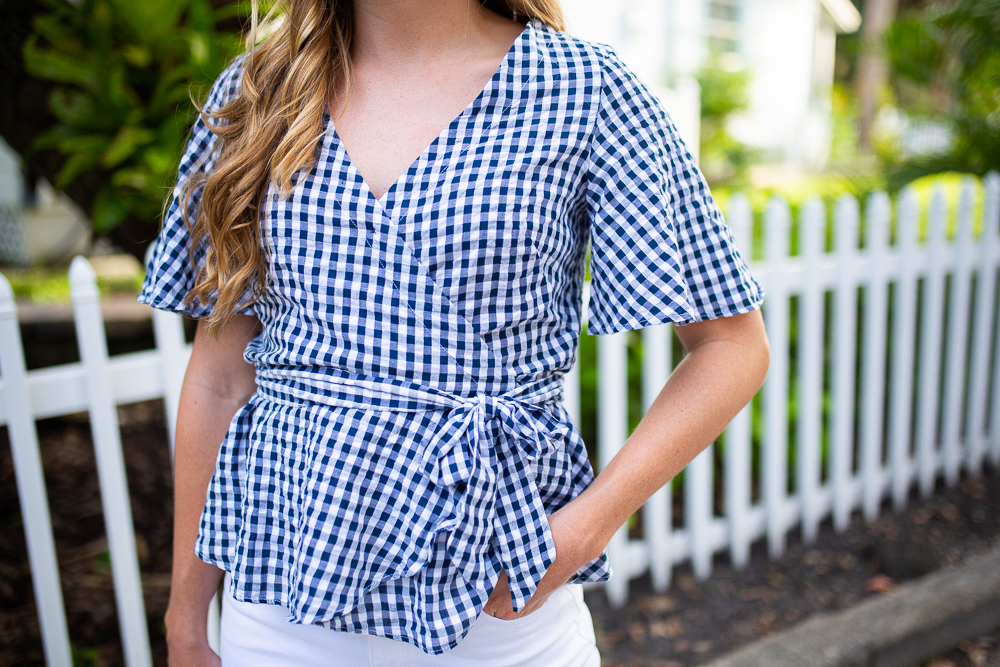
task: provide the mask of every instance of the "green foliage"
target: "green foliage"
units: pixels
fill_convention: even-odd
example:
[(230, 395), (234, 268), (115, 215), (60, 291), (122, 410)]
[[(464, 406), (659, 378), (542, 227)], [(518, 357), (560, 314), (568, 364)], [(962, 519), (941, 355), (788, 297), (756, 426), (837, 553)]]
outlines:
[(894, 90), (902, 106), (913, 115), (945, 116), (952, 128), (954, 140), (948, 153), (911, 159), (887, 154), (889, 186), (894, 189), (925, 174), (947, 171), (981, 174), (1000, 165), (1000, 0), (957, 0), (932, 4), (922, 12), (903, 17), (886, 34), (887, 51), (894, 76)]
[(734, 70), (724, 67), (719, 57), (713, 56), (706, 61), (697, 78), (701, 89), (701, 122), (700, 163), (707, 180), (713, 185), (722, 184), (741, 184), (745, 182), (749, 165), (755, 157), (755, 151), (735, 139), (725, 127), (731, 114), (747, 109), (749, 74), (746, 70)]
[(831, 127), (830, 158), (831, 162), (848, 165), (858, 158), (858, 114), (857, 103), (850, 88), (842, 82), (835, 82), (831, 91)]
[(215, 10), (209, 0), (81, 0), (76, 6), (63, 0), (45, 0), (49, 12), (36, 18), (33, 32), (24, 46), (25, 66), (32, 76), (57, 83), (48, 103), (56, 122), (52, 128), (37, 138), (34, 150), (55, 149), (67, 157), (55, 185), (62, 189), (84, 174), (99, 174), (100, 186), (89, 213), (96, 232), (107, 232), (129, 217), (150, 221), (157, 220), (181, 154), (187, 130), (196, 113), (189, 97), (190, 85), (207, 87), (242, 46), (240, 35), (220, 29), (220, 22), (244, 15), (243, 2)]
[(72, 645), (71, 650), (72, 655), (71, 657), (74, 667), (96, 667), (102, 663), (100, 652), (93, 648), (79, 648)]

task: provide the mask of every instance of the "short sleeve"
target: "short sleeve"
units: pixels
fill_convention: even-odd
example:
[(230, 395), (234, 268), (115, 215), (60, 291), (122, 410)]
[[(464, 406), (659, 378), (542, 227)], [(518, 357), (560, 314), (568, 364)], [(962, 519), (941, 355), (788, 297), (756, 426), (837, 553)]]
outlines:
[(750, 273), (692, 155), (657, 99), (610, 47), (602, 46), (602, 86), (588, 162), (586, 201), (590, 225), (590, 266), (591, 286), (588, 313), (588, 332), (600, 335), (669, 322), (680, 325), (747, 312), (759, 307), (764, 292)]
[[(192, 304), (186, 304), (183, 299), (193, 287), (198, 273), (205, 260), (205, 243), (195, 250), (193, 263), (189, 251), (191, 240), (189, 231), (182, 215), (180, 195), (183, 185), (196, 173), (210, 171), (217, 157), (216, 136), (209, 128), (199, 113), (180, 161), (177, 177), (159, 235), (154, 241), (138, 300), (159, 309), (181, 312), (196, 318), (210, 316), (214, 304), (195, 299)], [(230, 63), (214, 81), (204, 105), (206, 110), (218, 110), (237, 92), (240, 83), (241, 65), (245, 57), (242, 53)], [(203, 186), (191, 193), (188, 210), (189, 219), (194, 220), (201, 200)], [(255, 314), (251, 304), (238, 311), (250, 315)]]

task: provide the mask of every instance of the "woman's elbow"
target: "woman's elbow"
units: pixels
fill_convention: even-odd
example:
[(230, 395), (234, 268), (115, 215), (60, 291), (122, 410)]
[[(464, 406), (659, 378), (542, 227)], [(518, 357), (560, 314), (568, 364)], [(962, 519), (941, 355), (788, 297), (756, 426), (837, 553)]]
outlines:
[(762, 386), (768, 372), (771, 358), (771, 351), (768, 337), (760, 311), (756, 310), (753, 318), (754, 324), (748, 346), (748, 362), (747, 366), (753, 379), (754, 394)]
[(769, 341), (766, 332), (762, 331), (755, 342), (754, 349), (756, 389), (759, 390), (763, 384), (767, 374), (770, 365), (771, 353)]
[[(192, 353), (185, 377), (185, 385), (196, 387), (222, 401), (242, 405), (247, 402), (256, 390), (255, 367), (244, 360), (244, 349), (256, 332), (258, 326), (251, 322), (236, 321), (229, 324), (217, 338), (208, 337), (204, 331), (204, 321), (200, 321), (192, 349)], [(248, 316), (240, 316), (249, 320)]]

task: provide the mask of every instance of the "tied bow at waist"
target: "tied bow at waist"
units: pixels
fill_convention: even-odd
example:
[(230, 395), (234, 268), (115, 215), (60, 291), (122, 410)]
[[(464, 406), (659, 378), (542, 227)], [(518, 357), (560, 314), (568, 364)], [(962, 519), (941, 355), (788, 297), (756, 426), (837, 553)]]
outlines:
[[(435, 519), (434, 533), (449, 531), (447, 546), (449, 563), (460, 571), (471, 587), (489, 591), (498, 571), (490, 557), (491, 545), (508, 576), (514, 611), (520, 610), (534, 592), (540, 579), (556, 557), (545, 509), (535, 483), (535, 462), (551, 448), (560, 446), (572, 430), (572, 424), (548, 407), (562, 400), (561, 377), (542, 379), (501, 395), (479, 394), (467, 397), (394, 379), (365, 379), (324, 375), (285, 369), (257, 369), (258, 393), (277, 402), (311, 401), (335, 407), (414, 412), (438, 410), (447, 412), (443, 422), (434, 433), (428, 433), (423, 462), (430, 468), (432, 485), (450, 497), (450, 511)], [(432, 539), (419, 560), (421, 565), (429, 561)]]

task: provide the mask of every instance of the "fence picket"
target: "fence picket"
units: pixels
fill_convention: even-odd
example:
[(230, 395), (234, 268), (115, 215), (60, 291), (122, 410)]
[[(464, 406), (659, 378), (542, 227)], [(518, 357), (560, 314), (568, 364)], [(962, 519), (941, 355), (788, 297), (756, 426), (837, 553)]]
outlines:
[(154, 334), (164, 386), (164, 404), (167, 424), (169, 445), (172, 461), (174, 452), (178, 405), (181, 387), (187, 364), (188, 351), (184, 335), (183, 320), (179, 314), (153, 309), (152, 317)]
[[(645, 539), (649, 546), (649, 566), (654, 590), (663, 591), (669, 586), (672, 563), (671, 539), (672, 527), (672, 482), (668, 481), (646, 502), (643, 512)], [(643, 412), (648, 411), (653, 401), (666, 383), (672, 368), (671, 327), (665, 324), (643, 328), (642, 332), (643, 348)]]
[(78, 344), (87, 379), (90, 419), (111, 561), (117, 609), (126, 664), (130, 667), (148, 667), (152, 664), (141, 582), (117, 412), (110, 382), (107, 345), (96, 277), (88, 261), (78, 255), (71, 263), (69, 276)]
[[(983, 210), (984, 218), (983, 230), (992, 230), (988, 242), (988, 249), (983, 249), (992, 257), (993, 263), (989, 265), (987, 260), (983, 259), (983, 264), (988, 266), (991, 275), (995, 277), (1000, 253), (1000, 239), (998, 239), (998, 228), (1000, 228), (1000, 173), (994, 171), (987, 175), (985, 182), (985, 193)], [(990, 460), (994, 466), (1000, 466), (1000, 345), (993, 357), (991, 403), (989, 417), (989, 448)], [(995, 320), (991, 317), (990, 328)], [(994, 316), (1000, 318), (1000, 312)]]
[(836, 530), (841, 531), (847, 528), (853, 507), (852, 476), (854, 399), (855, 395), (856, 327), (857, 290), (855, 268), (858, 238), (858, 203), (851, 195), (839, 197), (836, 208), (836, 234), (835, 238), (838, 266), (838, 281), (836, 291), (833, 374), (834, 411), (831, 436), (831, 475), (833, 524)]
[[(725, 482), (724, 492), (726, 516), (729, 531), (730, 557), (736, 567), (744, 567), (749, 560), (750, 544), (753, 538), (749, 525), (749, 515), (751, 500), (752, 461), (751, 456), (751, 405), (747, 404), (728, 425), (725, 436)], [(729, 220), (737, 248), (748, 263), (752, 261), (752, 212), (749, 201), (743, 193), (732, 196), (729, 207)]]
[[(627, 409), (628, 387), (627, 364), (627, 332), (598, 336), (598, 389), (601, 399), (598, 403), (598, 466), (602, 470), (621, 448), (628, 436), (628, 416)], [(617, 606), (623, 605), (627, 597), (628, 581), (631, 576), (632, 562), (629, 547), (627, 521), (613, 536), (607, 548), (607, 553), (610, 565), (617, 573), (608, 583), (606, 588), (611, 604)]]
[(774, 197), (765, 212), (767, 263), (769, 268), (768, 299), (764, 314), (771, 347), (771, 361), (764, 387), (765, 428), (764, 445), (763, 492), (767, 521), (767, 535), (770, 554), (775, 558), (784, 552), (785, 535), (788, 525), (786, 518), (788, 455), (788, 397), (789, 311), (788, 296), (784, 281), (784, 270), (789, 253), (789, 231), (790, 225), (788, 204), (782, 198)]
[(905, 506), (913, 474), (910, 457), (913, 373), (915, 348), (917, 283), (918, 277), (916, 260), (918, 248), (919, 220), (919, 206), (913, 188), (907, 188), (902, 192), (898, 210), (895, 254), (900, 258), (900, 269), (895, 288), (893, 323), (893, 344), (890, 381), (889, 460), (892, 473), (892, 497), (895, 508), (900, 509)]
[(962, 448), (961, 437), (966, 368), (967, 339), (972, 270), (974, 259), (972, 220), (974, 200), (973, 184), (967, 177), (963, 182), (958, 210), (956, 235), (952, 246), (955, 257), (951, 274), (945, 362), (944, 411), (941, 444), (946, 484), (951, 485), (957, 484), (962, 460)]
[(751, 501), (751, 404), (748, 403), (731, 421), (726, 431), (726, 458), (725, 499), (730, 545), (730, 557), (735, 567), (743, 568), (749, 561), (750, 547), (753, 537), (749, 524), (749, 517)]
[(920, 358), (918, 370), (919, 375), (918, 406), (916, 433), (919, 483), (922, 494), (928, 498), (932, 492), (938, 468), (937, 437), (940, 362), (942, 337), (942, 322), (944, 302), (946, 238), (946, 200), (943, 192), (939, 189), (934, 193), (928, 217), (927, 251), (928, 257), (923, 289)]
[(863, 514), (869, 522), (877, 516), (882, 495), (882, 439), (886, 342), (886, 323), (888, 282), (885, 268), (888, 247), (890, 202), (885, 192), (877, 192), (870, 197), (866, 210), (866, 252), (869, 262), (869, 272), (865, 289), (864, 334), (862, 344), (862, 366), (860, 444), (860, 465), (863, 484)]
[(8, 433), (31, 572), (35, 601), (38, 611), (46, 664), (55, 667), (71, 667), (72, 661), (57, 558), (36, 428), (28, 390), (22, 342), (17, 317), (13, 291), (6, 278), (0, 273), (0, 369), (3, 379), (3, 398), (8, 418)]
[(982, 472), (983, 458), (986, 453), (987, 436), (986, 431), (986, 403), (990, 364), (990, 340), (994, 323), (993, 303), (996, 287), (996, 267), (993, 263), (997, 248), (997, 193), (998, 178), (991, 174), (983, 180), (983, 220), (979, 234), (979, 260), (976, 266), (976, 302), (973, 306), (972, 350), (969, 365), (969, 400), (965, 420), (966, 456), (965, 463), (966, 471), (971, 475), (978, 475)]
[(799, 301), (798, 389), (799, 397), (797, 428), (797, 472), (796, 489), (801, 501), (803, 538), (809, 544), (817, 537), (822, 509), (819, 497), (821, 466), (820, 456), (821, 436), (821, 402), (823, 379), (823, 290), (820, 284), (818, 268), (824, 259), (825, 207), (817, 196), (806, 201), (801, 215), (802, 243), (801, 260), (805, 266), (814, 268), (805, 272), (805, 282)]
[(697, 578), (702, 580), (710, 576), (713, 552), (711, 538), (712, 516), (712, 505), (714, 446), (710, 444), (687, 465), (684, 489), (685, 493), (685, 509), (686, 527), (691, 543), (691, 560), (694, 573)]
[[(172, 462), (174, 451), (178, 403), (184, 374), (187, 366), (188, 351), (184, 334), (183, 320), (180, 314), (152, 308), (152, 320), (155, 344), (160, 363), (160, 369), (163, 381), (163, 397), (167, 423), (168, 439)], [(145, 254), (145, 265), (149, 266), (155, 244), (150, 243)]]

